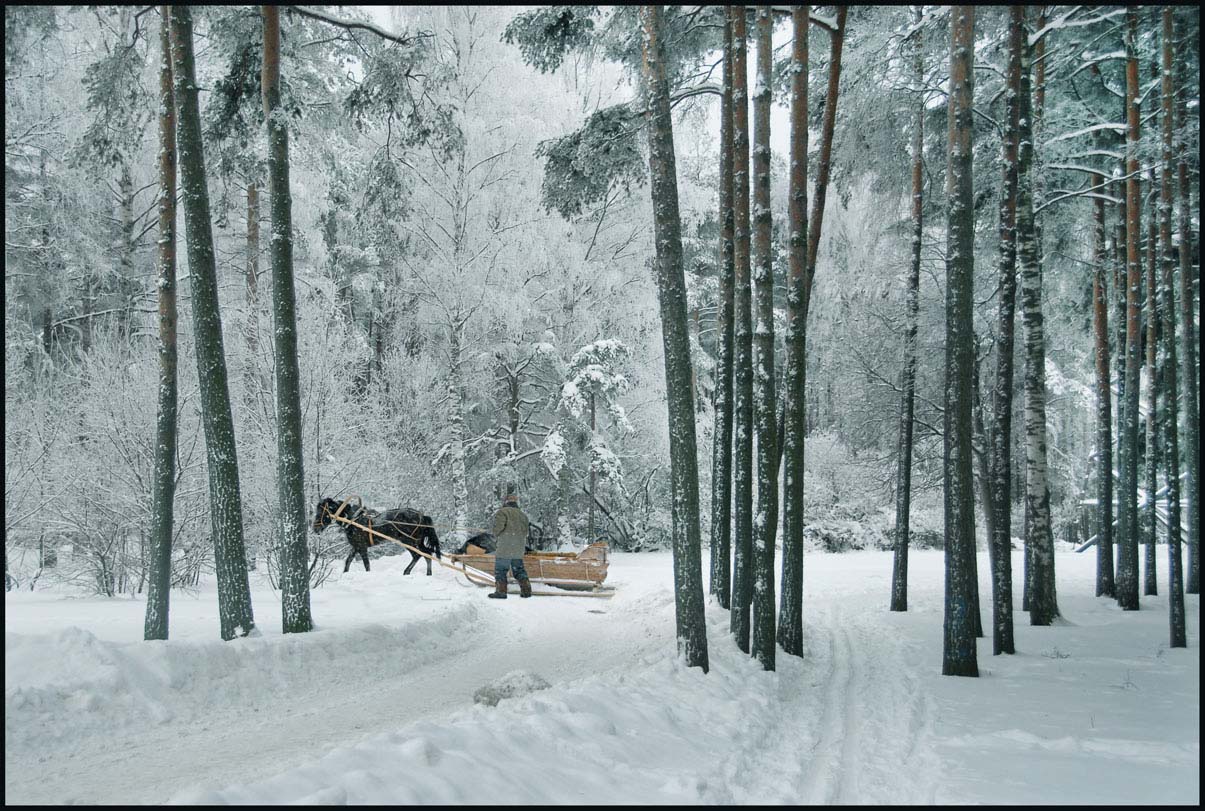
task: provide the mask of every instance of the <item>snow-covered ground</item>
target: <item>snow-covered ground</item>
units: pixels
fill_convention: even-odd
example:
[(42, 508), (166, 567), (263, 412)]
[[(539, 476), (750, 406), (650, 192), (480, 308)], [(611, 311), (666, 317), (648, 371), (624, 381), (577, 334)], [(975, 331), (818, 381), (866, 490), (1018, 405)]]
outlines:
[[(886, 611), (892, 557), (887, 553), (810, 554), (805, 563), (806, 658), (779, 656), (777, 673), (766, 673), (733, 646), (723, 610), (709, 606), (710, 674), (684, 667), (674, 654), (670, 555), (614, 555), (608, 582), (619, 589), (613, 600), (554, 598), (493, 600), (443, 574), (401, 576), (402, 557), (380, 559), (370, 574), (356, 568), (313, 594), (316, 633), (281, 636), (278, 598), (264, 585), (253, 592), (261, 636), (224, 643), (217, 639), (216, 595), (173, 595), (170, 642), (142, 643), (143, 601), (72, 598), (49, 591), (5, 595), (5, 803), (312, 802), (449, 803), (800, 803), (804, 802), (923, 803), (1199, 803), (1199, 597), (1187, 597), (1189, 649), (1169, 650), (1165, 596), (1143, 598), (1140, 612), (1123, 612), (1093, 595), (1094, 554), (1058, 554), (1060, 623), (1035, 629), (1017, 612), (1017, 656), (991, 657), (991, 638), (979, 642), (980, 679), (941, 677), (942, 553), (912, 552), (909, 613)], [(991, 620), (986, 555), (979, 556), (985, 621)], [(502, 696), (504, 684), (518, 689), (495, 705), (474, 704), (474, 693)]]

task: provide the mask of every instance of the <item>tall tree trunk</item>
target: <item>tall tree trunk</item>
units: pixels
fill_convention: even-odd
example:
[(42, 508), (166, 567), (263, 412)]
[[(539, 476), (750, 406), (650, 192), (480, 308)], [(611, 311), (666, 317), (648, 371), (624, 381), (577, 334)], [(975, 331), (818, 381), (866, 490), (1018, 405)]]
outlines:
[[(1105, 269), (1110, 260), (1107, 249), (1105, 201), (1099, 197), (1094, 200), (1095, 225), (1094, 238), (1094, 280), (1093, 287), (1095, 350), (1097, 393), (1096, 419), (1098, 525), (1096, 595), (1115, 597), (1113, 562), (1113, 524), (1112, 427), (1109, 359), (1108, 300)], [(1093, 174), (1093, 185), (1103, 185), (1104, 177), (1099, 174)]]
[(773, 318), (773, 284), (771, 246), (770, 157), (769, 137), (772, 71), (772, 20), (769, 6), (757, 6), (757, 92), (754, 96), (753, 202), (754, 278), (757, 318), (754, 336), (754, 406), (757, 441), (758, 504), (754, 520), (754, 563), (752, 652), (767, 671), (775, 669), (775, 605), (774, 558), (778, 513), (778, 491), (775, 471), (777, 442), (773, 358), (774, 339)]
[(709, 670), (701, 570), (698, 482), (690, 351), (675, 162), (669, 92), (662, 38), (662, 10), (660, 6), (642, 6), (643, 40), (643, 74), (648, 99), (650, 170), (656, 252), (658, 288), (662, 325), (670, 431), (673, 505), (672, 522), (677, 639), (679, 652), (685, 655), (687, 665)]
[[(1168, 486), (1167, 500), (1168, 516), (1169, 630), (1171, 647), (1186, 647), (1185, 609), (1182, 580), (1180, 538), (1181, 524), (1179, 474), (1179, 446), (1177, 412), (1176, 320), (1173, 281), (1175, 260), (1172, 244), (1172, 208), (1173, 204), (1172, 167), (1174, 144), (1173, 100), (1174, 90), (1172, 81), (1174, 36), (1172, 10), (1165, 7), (1162, 12), (1162, 156), (1159, 207), (1159, 233), (1162, 255), (1163, 334), (1165, 358), (1163, 383), (1167, 413), (1165, 421), (1165, 469)], [(1186, 332), (1190, 332), (1192, 327), (1186, 324)], [(1192, 400), (1191, 394), (1184, 400)]]
[(272, 226), (271, 240), (275, 378), (277, 398), (278, 444), (277, 475), (278, 497), (278, 541), (282, 606), (282, 632), (287, 633), (307, 632), (313, 628), (310, 604), (302, 442), (302, 416), (300, 395), (295, 294), (293, 276), (291, 206), (287, 126), (276, 113), (280, 109), (280, 34), (279, 7), (266, 5), (262, 7), (263, 23), (263, 50), (262, 85), (264, 110), (269, 142), (268, 168)]
[(923, 131), (925, 108), (923, 30), (919, 27), (922, 11), (917, 6), (914, 10), (915, 38), (915, 74), (916, 87), (915, 118), (912, 137), (911, 211), (912, 225), (911, 258), (906, 295), (905, 330), (901, 379), (903, 391), (900, 410), (892, 587), (890, 607), (891, 611), (907, 611), (907, 593), (912, 454), (913, 448), (917, 334), (918, 330), (920, 266), (923, 229)]
[(254, 350), (258, 343), (257, 326), (257, 311), (260, 240), (259, 217), (259, 190), (256, 180), (249, 180), (246, 188), (247, 204), (246, 227), (247, 255), (246, 272), (245, 280), (247, 295), (246, 333), (249, 347)]
[(1189, 152), (1187, 129), (1186, 97), (1196, 85), (1189, 84), (1186, 58), (1177, 59), (1178, 91), (1175, 102), (1179, 141), (1176, 145), (1178, 186), (1180, 201), (1178, 214), (1181, 322), (1182, 326), (1184, 429), (1187, 475), (1185, 485), (1186, 509), (1185, 521), (1187, 532), (1186, 542), (1188, 555), (1186, 593), (1199, 594), (1199, 512), (1200, 504), (1199, 481), (1199, 407), (1197, 339), (1194, 319), (1197, 314), (1193, 283), (1193, 240), (1188, 166)]
[(956, 6), (951, 9), (951, 38), (947, 194), (949, 202), (948, 221), (946, 319), (946, 375), (944, 403), (945, 591), (943, 675), (978, 676), (972, 591), (976, 588), (970, 563), (975, 552), (971, 409), (974, 366), (973, 323), (973, 260), (974, 226), (972, 161), (973, 121), (974, 6)]
[[(457, 548), (468, 538), (468, 494), (465, 445), (466, 432), (464, 423), (462, 338), (466, 320), (456, 313), (449, 327), (449, 415), (451, 434), (449, 451), (451, 467), (453, 505), (455, 518), (455, 527), (448, 536)], [(595, 541), (591, 536), (589, 543)]]
[(159, 217), (158, 265), (159, 316), (159, 378), (151, 530), (151, 550), (144, 630), (144, 640), (167, 639), (169, 635), (169, 607), (177, 435), (177, 322), (175, 262), (176, 256), (175, 222), (176, 212), (176, 138), (169, 27), (172, 7), (162, 5), (159, 125), (160, 140), (158, 213)]
[(733, 396), (734, 308), (733, 157), (733, 128), (732, 21), (725, 14), (723, 54), (723, 89), (721, 105), (721, 158), (719, 204), (721, 227), (720, 261), (719, 339), (714, 405), (715, 429), (713, 444), (712, 513), (710, 560), (710, 592), (724, 609), (730, 607), (731, 573), (731, 539)]
[(1048, 625), (1058, 613), (1054, 580), (1054, 560), (1047, 474), (1044, 323), (1041, 308), (1041, 266), (1034, 214), (1034, 181), (1033, 136), (1028, 49), (1022, 49), (1020, 109), (1019, 184), (1017, 222), (1021, 283), (1022, 317), (1024, 332), (1025, 453), (1026, 459), (1025, 536), (1030, 619), (1032, 625)]
[(812, 206), (808, 229), (808, 256), (806, 289), (804, 303), (804, 319), (809, 311), (811, 291), (815, 273), (819, 240), (821, 234), (827, 190), (831, 169), (831, 157), (839, 92), (844, 38), (847, 13), (847, 7), (839, 4), (836, 8), (836, 29), (831, 32), (831, 44), (829, 64), (829, 73), (824, 102), (824, 112), (821, 130), (821, 139)]
[[(590, 467), (589, 490), (590, 500), (588, 518), (588, 533), (589, 543), (594, 543), (596, 539), (595, 530), (595, 516), (596, 486), (597, 472), (592, 458)], [(590, 396), (590, 410), (591, 448), (594, 449), (597, 438), (596, 425), (595, 394), (592, 390)], [(692, 381), (692, 392), (693, 390), (693, 379)]]
[(1023, 54), (1026, 47), (1025, 6), (1011, 6), (1010, 10), (1007, 79), (1008, 86), (1005, 133), (1002, 146), (1003, 184), (1000, 208), (1000, 297), (992, 426), (990, 434), (990, 471), (993, 502), (990, 508), (994, 513), (993, 530), (988, 541), (993, 589), (993, 655), (1015, 653), (1012, 610), (1011, 528), (1012, 422), (1017, 274), (1017, 216), (1019, 141)]
[[(1126, 294), (1127, 285), (1125, 257), (1126, 233), (1125, 191), (1124, 182), (1119, 180), (1112, 184), (1113, 196), (1122, 201), (1117, 207), (1118, 217), (1112, 251), (1113, 278), (1114, 374), (1116, 392), (1115, 399), (1116, 408), (1114, 438), (1114, 459), (1116, 467), (1114, 474), (1115, 511), (1114, 548), (1114, 597), (1122, 566), (1120, 550), (1120, 538), (1125, 522), (1125, 501), (1120, 496), (1123, 461), (1122, 437), (1124, 433), (1126, 340)], [(1124, 176), (1126, 163), (1123, 159), (1118, 177)]]
[(806, 324), (803, 304), (806, 291), (807, 234), (808, 68), (809, 13), (807, 6), (797, 6), (792, 11), (794, 41), (792, 46), (790, 118), (791, 122), (788, 221), (789, 243), (789, 276), (787, 286), (788, 311), (783, 409), (784, 418), (780, 444), (784, 447), (783, 536), (783, 556), (778, 640), (787, 654), (803, 656), (802, 616), (805, 444), (804, 399), (806, 367)]
[(177, 132), (180, 175), (183, 193), (198, 374), (208, 462), (210, 499), (219, 603), (220, 634), (223, 640), (251, 633), (254, 627), (245, 551), (236, 446), (230, 404), (219, 307), (211, 221), (204, 162), (193, 51), (191, 12), (189, 6), (176, 6), (171, 15), (172, 68), (179, 127)]
[(1157, 471), (1159, 460), (1159, 424), (1157, 408), (1158, 375), (1157, 350), (1159, 343), (1159, 310), (1157, 298), (1157, 241), (1156, 218), (1151, 216), (1148, 220), (1147, 249), (1147, 284), (1146, 303), (1147, 321), (1146, 350), (1148, 415), (1146, 421), (1145, 473), (1146, 491), (1143, 514), (1143, 539), (1145, 543), (1144, 582), (1143, 593), (1147, 595), (1157, 595), (1156, 552), (1155, 545), (1157, 534)]
[(1127, 13), (1126, 70), (1127, 141), (1126, 146), (1126, 236), (1127, 270), (1126, 290), (1127, 310), (1124, 423), (1120, 441), (1122, 479), (1118, 501), (1124, 505), (1121, 515), (1123, 524), (1119, 527), (1119, 568), (1117, 580), (1118, 603), (1124, 610), (1139, 610), (1138, 575), (1137, 455), (1140, 348), (1140, 297), (1142, 280), (1142, 269), (1138, 243), (1141, 223), (1139, 185), (1139, 82), (1136, 46), (1137, 34), (1137, 15), (1131, 8)]
[(749, 145), (747, 81), (747, 43), (745, 6), (728, 6), (733, 32), (733, 172), (735, 327), (734, 365), (734, 524), (731, 629), (739, 649), (748, 654), (750, 642), (750, 607), (752, 600), (752, 533), (753, 515), (752, 490), (753, 404), (749, 181)]

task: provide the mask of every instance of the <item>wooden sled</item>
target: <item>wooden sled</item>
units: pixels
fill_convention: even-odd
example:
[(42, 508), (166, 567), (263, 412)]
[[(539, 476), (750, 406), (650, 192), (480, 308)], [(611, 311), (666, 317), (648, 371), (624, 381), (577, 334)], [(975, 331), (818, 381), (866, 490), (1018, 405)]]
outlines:
[[(532, 582), (552, 585), (563, 589), (599, 591), (607, 576), (609, 563), (609, 546), (604, 543), (595, 543), (580, 552), (528, 552), (523, 555), (524, 565)], [(496, 556), (474, 545), (470, 545), (465, 553), (444, 555), (454, 562), (480, 572), (493, 573)], [(492, 574), (489, 581), (478, 585), (493, 585)]]
[[(608, 562), (608, 545), (598, 542), (579, 553), (532, 553), (523, 557), (531, 580), (570, 591), (533, 592), (533, 596), (573, 596), (607, 598), (613, 596), (613, 590), (599, 588), (605, 578)], [(405, 542), (343, 516), (342, 512), (352, 497), (348, 496), (332, 516), (336, 521), (360, 528), (372, 537), (391, 542), (420, 556), (459, 573), (476, 585), (493, 587), (493, 576), (494, 554), (452, 554), (442, 556), (452, 561), (437, 558)], [(558, 573), (565, 575), (574, 574), (578, 577), (556, 577), (558, 570), (546, 568), (553, 563), (533, 564), (532, 559), (562, 558), (564, 564), (575, 564), (578, 568), (563, 568)], [(479, 558), (481, 562), (488, 562), (488, 568), (480, 567), (469, 558)], [(548, 572), (553, 577), (537, 579), (535, 572)]]

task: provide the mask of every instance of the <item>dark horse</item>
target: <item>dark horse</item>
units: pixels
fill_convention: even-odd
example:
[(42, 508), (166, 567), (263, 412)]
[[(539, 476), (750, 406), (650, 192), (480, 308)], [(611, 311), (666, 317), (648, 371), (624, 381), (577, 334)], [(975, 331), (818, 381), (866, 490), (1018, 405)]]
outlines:
[[(438, 537), (431, 518), (417, 511), (406, 508), (377, 511), (366, 508), (361, 505), (348, 503), (340, 515), (396, 539), (416, 547), (437, 558), (442, 558)], [(348, 571), (352, 561), (358, 553), (364, 564), (366, 572), (370, 570), (367, 548), (383, 541), (358, 527), (340, 522), (352, 550), (346, 559), (344, 572)], [(316, 533), (320, 533), (335, 520), (333, 516), (337, 513), (342, 502), (332, 498), (324, 498), (318, 503), (313, 528)], [(421, 556), (411, 550), (412, 559), (403, 573), (408, 575)], [(431, 560), (427, 558), (427, 576), (432, 574)]]

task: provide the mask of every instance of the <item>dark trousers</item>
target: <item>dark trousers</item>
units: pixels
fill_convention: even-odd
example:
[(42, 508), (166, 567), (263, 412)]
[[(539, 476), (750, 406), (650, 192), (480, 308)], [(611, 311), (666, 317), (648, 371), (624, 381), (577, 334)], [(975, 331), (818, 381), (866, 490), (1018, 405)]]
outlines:
[(509, 558), (495, 557), (495, 564), (494, 573), (496, 580), (506, 581), (508, 567), (512, 572), (517, 580), (521, 580), (528, 579), (528, 575), (525, 569), (522, 557), (514, 558)]

